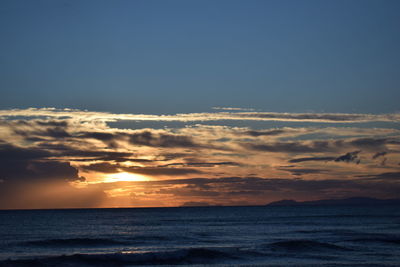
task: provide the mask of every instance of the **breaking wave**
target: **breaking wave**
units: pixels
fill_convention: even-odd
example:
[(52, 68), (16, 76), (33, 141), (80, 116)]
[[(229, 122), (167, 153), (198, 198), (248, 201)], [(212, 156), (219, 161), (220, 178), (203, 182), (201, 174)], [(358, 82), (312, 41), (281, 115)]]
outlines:
[(124, 245), (128, 243), (111, 239), (86, 238), (72, 238), (70, 239), (52, 239), (38, 240), (23, 242), (22, 245), (37, 246), (41, 246), (45, 247), (49, 246), (54, 247), (54, 246), (58, 247), (81, 246), (105, 246), (120, 245)]
[(271, 248), (273, 251), (292, 252), (312, 252), (335, 251), (347, 251), (351, 249), (348, 249), (348, 248), (332, 244), (309, 240), (289, 240), (285, 241), (281, 241), (268, 244), (267, 247)]
[(225, 260), (230, 260), (238, 258), (229, 253), (215, 249), (203, 248), (189, 248), (170, 251), (158, 252), (132, 253), (95, 254), (78, 254), (38, 258), (14, 260), (8, 260), (0, 262), (0, 266), (110, 266), (133, 265), (166, 265), (203, 264), (207, 264), (219, 262)]

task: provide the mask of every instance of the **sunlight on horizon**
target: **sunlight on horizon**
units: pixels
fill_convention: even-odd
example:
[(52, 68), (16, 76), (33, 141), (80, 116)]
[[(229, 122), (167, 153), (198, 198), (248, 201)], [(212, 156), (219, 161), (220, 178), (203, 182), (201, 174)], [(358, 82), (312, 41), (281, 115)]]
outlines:
[(148, 177), (143, 175), (131, 173), (123, 172), (119, 173), (115, 173), (111, 174), (105, 176), (103, 182), (109, 183), (110, 182), (115, 182), (134, 181), (148, 181), (149, 179)]

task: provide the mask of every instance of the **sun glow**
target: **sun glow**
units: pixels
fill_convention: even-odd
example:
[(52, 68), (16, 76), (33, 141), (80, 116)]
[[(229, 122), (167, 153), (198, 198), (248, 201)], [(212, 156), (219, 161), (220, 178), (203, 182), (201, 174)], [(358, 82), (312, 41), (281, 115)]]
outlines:
[(110, 174), (105, 177), (104, 182), (111, 182), (130, 181), (148, 181), (149, 179), (148, 177), (143, 175), (130, 173), (124, 172), (120, 172), (122, 173), (116, 173)]

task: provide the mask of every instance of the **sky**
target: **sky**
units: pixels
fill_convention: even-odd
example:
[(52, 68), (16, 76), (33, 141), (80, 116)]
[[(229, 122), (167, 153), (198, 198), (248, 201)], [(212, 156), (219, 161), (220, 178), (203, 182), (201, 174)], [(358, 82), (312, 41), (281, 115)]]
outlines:
[(39, 1), (2, 0), (0, 8), (0, 208), (145, 207), (195, 205), (261, 205), (280, 199), (310, 200), (359, 196), (393, 198), (400, 195), (400, 29), (400, 1), (378, 0), (314, 1), (310, 0), (220, 1), (88, 1)]

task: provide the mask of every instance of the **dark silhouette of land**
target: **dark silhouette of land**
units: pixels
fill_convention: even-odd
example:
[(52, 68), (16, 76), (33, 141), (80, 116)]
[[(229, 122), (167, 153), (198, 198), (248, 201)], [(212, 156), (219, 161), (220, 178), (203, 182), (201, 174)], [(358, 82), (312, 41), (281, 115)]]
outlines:
[(312, 201), (304, 201), (300, 202), (293, 200), (282, 200), (269, 203), (267, 206), (330, 206), (341, 205), (345, 206), (358, 205), (400, 205), (400, 199), (380, 199), (364, 197), (351, 197), (353, 198), (337, 199), (328, 199)]

